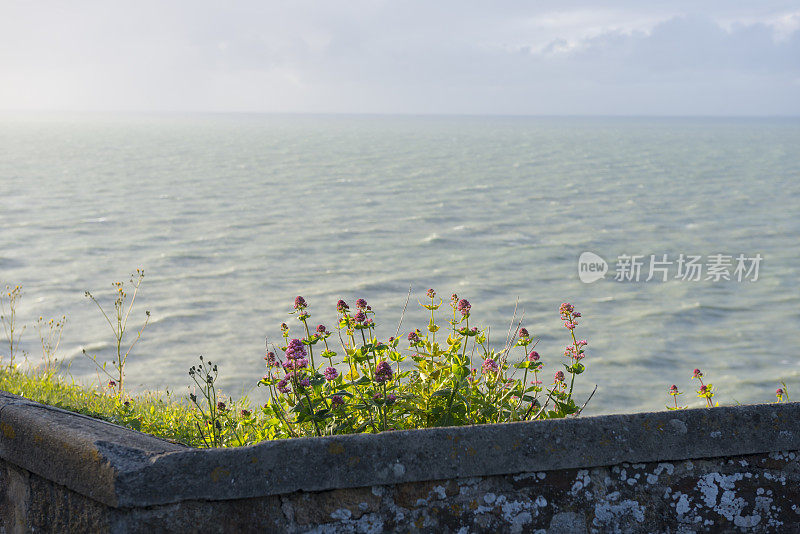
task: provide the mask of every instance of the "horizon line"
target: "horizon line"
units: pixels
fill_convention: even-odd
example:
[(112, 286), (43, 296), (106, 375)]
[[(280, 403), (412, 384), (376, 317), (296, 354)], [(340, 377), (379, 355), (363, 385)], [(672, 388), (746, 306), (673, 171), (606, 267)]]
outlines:
[(416, 112), (344, 112), (284, 111), (260, 111), (178, 110), (123, 110), (49, 109), (0, 109), (0, 115), (50, 115), (66, 114), (89, 115), (137, 115), (141, 116), (154, 115), (242, 115), (328, 117), (396, 117), (489, 118), (613, 118), (681, 119), (799, 119), (800, 114), (680, 114), (594, 113), (558, 114), (512, 113)]

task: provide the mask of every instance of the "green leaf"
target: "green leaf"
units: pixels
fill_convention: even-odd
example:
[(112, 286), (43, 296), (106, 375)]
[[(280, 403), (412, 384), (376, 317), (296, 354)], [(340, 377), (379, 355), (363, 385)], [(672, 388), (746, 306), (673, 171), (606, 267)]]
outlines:
[(371, 382), (370, 378), (367, 376), (361, 376), (359, 379), (354, 382), (350, 382), (349, 385), (356, 386), (362, 386), (368, 384), (372, 383)]
[(462, 366), (460, 363), (456, 362), (451, 365), (450, 368), (451, 373), (456, 377), (460, 379), (469, 374), (469, 369)]

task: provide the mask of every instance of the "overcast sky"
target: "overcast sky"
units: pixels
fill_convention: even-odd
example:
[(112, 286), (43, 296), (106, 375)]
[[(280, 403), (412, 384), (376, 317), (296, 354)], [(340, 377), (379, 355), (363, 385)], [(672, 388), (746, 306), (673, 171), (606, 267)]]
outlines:
[(800, 1), (620, 1), (599, 3), (592, 1), (347, 0), (304, 1), (300, 0), (82, 1), (0, 0), (0, 109), (81, 110), (411, 113), (674, 115), (800, 115)]

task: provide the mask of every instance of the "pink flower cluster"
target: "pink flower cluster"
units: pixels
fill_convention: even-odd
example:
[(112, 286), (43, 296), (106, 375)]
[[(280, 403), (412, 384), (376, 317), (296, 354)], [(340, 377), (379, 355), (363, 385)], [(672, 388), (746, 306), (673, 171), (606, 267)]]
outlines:
[(579, 340), (576, 344), (566, 345), (564, 352), (564, 356), (578, 361), (583, 359), (585, 355), (581, 349), (582, 347), (587, 345), (589, 343), (585, 340)]
[(482, 373), (495, 373), (499, 372), (499, 364), (494, 359), (488, 358), (483, 361), (482, 367)]
[(386, 361), (380, 361), (375, 368), (375, 372), (374, 377), (375, 381), (379, 383), (383, 383), (391, 380), (393, 376), (393, 372), (390, 364)]

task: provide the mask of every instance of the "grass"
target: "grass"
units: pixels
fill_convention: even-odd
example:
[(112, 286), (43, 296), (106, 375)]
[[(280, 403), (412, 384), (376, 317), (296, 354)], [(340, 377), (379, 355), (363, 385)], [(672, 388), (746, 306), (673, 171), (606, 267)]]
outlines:
[(203, 446), (202, 438), (197, 428), (192, 408), (185, 403), (172, 398), (170, 393), (148, 393), (122, 396), (83, 386), (54, 372), (23, 371), (14, 366), (0, 366), (0, 390), (19, 395), (31, 400), (89, 416), (190, 446)]
[(39, 369), (23, 370), (16, 366), (2, 365), (0, 369), (0, 390), (21, 396), (33, 401), (78, 413), (192, 447), (237, 447), (283, 437), (276, 434), (274, 417), (267, 416), (260, 410), (250, 411), (250, 402), (246, 397), (236, 401), (228, 399), (217, 392), (214, 403), (219, 402), (215, 417), (209, 419), (207, 410), (203, 411), (201, 405), (187, 402), (185, 398), (176, 398), (169, 392), (147, 392), (132, 395), (114, 388), (100, 389), (96, 387), (87, 387), (59, 374), (57, 369), (45, 372)]

